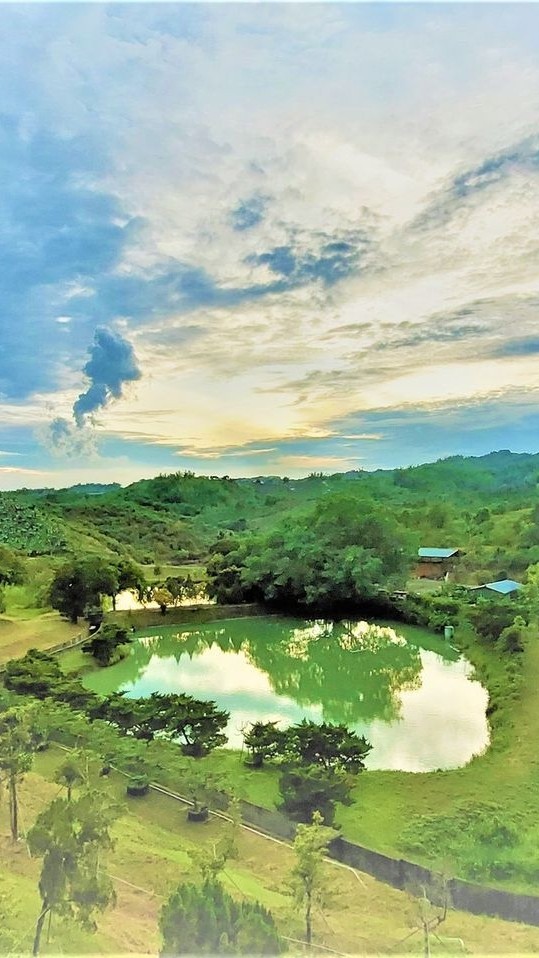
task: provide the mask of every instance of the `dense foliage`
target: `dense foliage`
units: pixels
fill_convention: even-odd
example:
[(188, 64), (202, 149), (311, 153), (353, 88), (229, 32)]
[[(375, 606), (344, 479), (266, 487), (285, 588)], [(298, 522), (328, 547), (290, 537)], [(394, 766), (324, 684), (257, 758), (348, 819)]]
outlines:
[(288, 520), (265, 536), (246, 536), (233, 545), (226, 541), (221, 549), (219, 543), (208, 567), (208, 592), (220, 601), (235, 601), (239, 598), (257, 597), (264, 600), (329, 610), (352, 606), (375, 596), (380, 588), (396, 588), (404, 584), (410, 563), (410, 552), (405, 538), (396, 531), (379, 506), (372, 500), (358, 500), (349, 496), (332, 496), (324, 499), (310, 512), (303, 516)]
[(276, 955), (285, 950), (270, 912), (257, 902), (246, 900), (235, 901), (217, 881), (209, 881), (200, 886), (192, 884), (181, 884), (164, 905), (160, 917), (160, 927), (163, 938), (161, 956), (194, 955)]

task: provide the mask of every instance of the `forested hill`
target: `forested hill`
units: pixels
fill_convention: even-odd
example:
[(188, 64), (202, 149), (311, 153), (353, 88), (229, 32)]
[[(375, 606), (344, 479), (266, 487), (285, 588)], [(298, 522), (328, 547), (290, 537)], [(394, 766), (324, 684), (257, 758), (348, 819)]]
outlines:
[(25, 553), (61, 555), (84, 552), (123, 554), (143, 563), (204, 561), (216, 539), (236, 534), (266, 532), (289, 515), (301, 515), (323, 496), (347, 497), (351, 514), (357, 510), (368, 511), (370, 502), (382, 503), (386, 513), (408, 537), (411, 550), (420, 545), (461, 547), (467, 555), (463, 568), (479, 576), (510, 573), (516, 577), (532, 562), (539, 561), (539, 454), (515, 454), (505, 450), (477, 458), (457, 456), (412, 468), (328, 475), (314, 474), (300, 481), (275, 476), (233, 480), (227, 477), (198, 477), (190, 473), (163, 475), (125, 487), (88, 484), (62, 490), (25, 490), (0, 494), (0, 542)]

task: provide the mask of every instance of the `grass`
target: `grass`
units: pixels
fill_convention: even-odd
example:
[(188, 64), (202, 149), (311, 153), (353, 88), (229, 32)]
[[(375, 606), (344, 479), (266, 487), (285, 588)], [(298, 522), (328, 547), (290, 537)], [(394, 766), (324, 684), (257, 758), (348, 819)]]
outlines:
[[(113, 776), (108, 782), (99, 781), (124, 802), (124, 812), (113, 828), (115, 846), (106, 866), (113, 878), (118, 898), (116, 907), (99, 917), (96, 935), (55, 919), (50, 943), (44, 945), (44, 953), (97, 954), (156, 953), (159, 947), (158, 916), (160, 905), (179, 881), (196, 879), (197, 875), (192, 856), (201, 844), (212, 844), (226, 826), (215, 819), (204, 825), (187, 824), (184, 807), (155, 792), (143, 799), (124, 801), (124, 781)], [(362, 955), (386, 953), (393, 949), (405, 954), (420, 954), (423, 946), (418, 934), (399, 946), (416, 921), (417, 904), (407, 895), (349, 870), (328, 863), (324, 871), (329, 900), (323, 910), (314, 909), (314, 942), (341, 953)], [(294, 858), (290, 848), (242, 829), (238, 838), (239, 856), (228, 863), (222, 880), (232, 895), (259, 900), (273, 912), (281, 932), (292, 938), (302, 938), (303, 928), (300, 910), (291, 897), (287, 883)], [(28, 856), (23, 840), (15, 848), (7, 837), (7, 810), (3, 802), (0, 808), (0, 888), (13, 904), (14, 914), (4, 921), (2, 931), (12, 931), (21, 951), (28, 951), (39, 906), (37, 885), (40, 863)], [(439, 929), (442, 939), (462, 939), (468, 954), (531, 954), (539, 951), (539, 929), (450, 911), (447, 921)], [(21, 788), (21, 810), (24, 828), (29, 828), (39, 810), (59, 792), (51, 780), (63, 753), (53, 749), (39, 755), (35, 770), (27, 776)], [(462, 953), (433, 941), (433, 955)]]
[(58, 612), (46, 611), (41, 609), (33, 618), (18, 618), (6, 615), (0, 615), (0, 665), (14, 658), (21, 657), (31, 648), (46, 649), (72, 639), (86, 631), (86, 625), (82, 623), (74, 625), (61, 618)]

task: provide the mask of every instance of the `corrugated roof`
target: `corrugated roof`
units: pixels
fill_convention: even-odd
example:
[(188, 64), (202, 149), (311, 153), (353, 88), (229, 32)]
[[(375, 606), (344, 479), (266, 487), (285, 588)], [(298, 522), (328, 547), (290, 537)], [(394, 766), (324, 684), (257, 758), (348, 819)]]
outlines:
[(437, 548), (421, 547), (418, 551), (419, 558), (448, 558), (456, 554), (459, 550), (456, 548)]
[(508, 594), (514, 591), (522, 588), (522, 584), (514, 580), (509, 579), (506, 579), (488, 583), (486, 583), (483, 587), (502, 594)]

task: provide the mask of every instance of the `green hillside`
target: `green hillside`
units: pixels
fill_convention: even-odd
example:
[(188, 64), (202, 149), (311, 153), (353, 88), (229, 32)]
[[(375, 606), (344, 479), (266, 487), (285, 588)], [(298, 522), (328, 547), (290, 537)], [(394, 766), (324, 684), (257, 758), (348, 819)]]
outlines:
[(128, 556), (144, 564), (205, 561), (214, 542), (224, 536), (268, 531), (285, 517), (299, 515), (323, 497), (341, 494), (358, 499), (366, 509), (371, 501), (383, 506), (386, 515), (417, 544), (460, 547), (466, 554), (458, 572), (464, 580), (477, 581), (485, 577), (522, 576), (528, 565), (539, 560), (539, 502), (538, 498), (539, 456), (501, 451), (478, 458), (455, 457), (407, 469), (327, 475), (317, 474), (298, 480), (275, 477), (240, 479), (198, 477), (190, 473), (162, 475), (127, 486), (80, 486), (63, 490), (24, 491), (3, 494), (0, 499), (0, 541), (30, 555), (87, 552)]

